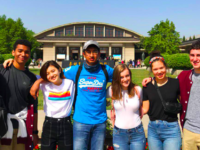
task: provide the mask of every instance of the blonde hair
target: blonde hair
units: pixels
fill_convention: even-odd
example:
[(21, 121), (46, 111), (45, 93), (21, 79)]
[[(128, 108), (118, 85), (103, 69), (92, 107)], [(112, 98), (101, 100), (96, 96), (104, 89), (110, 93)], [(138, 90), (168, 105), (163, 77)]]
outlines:
[[(123, 99), (122, 98), (122, 93), (121, 78), (120, 74), (126, 69), (128, 69), (130, 76), (130, 81), (132, 78), (132, 74), (130, 70), (127, 66), (128, 65), (122, 64), (118, 65), (117, 65), (114, 70), (113, 74), (112, 87), (112, 99), (119, 100)], [(134, 89), (135, 85), (131, 80), (130, 83), (128, 87), (128, 92), (129, 98), (134, 96), (135, 95), (135, 91)]]

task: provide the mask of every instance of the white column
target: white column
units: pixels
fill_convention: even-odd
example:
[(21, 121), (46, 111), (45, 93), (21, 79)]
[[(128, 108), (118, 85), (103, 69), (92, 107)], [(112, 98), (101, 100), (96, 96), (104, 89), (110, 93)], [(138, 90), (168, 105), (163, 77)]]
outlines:
[(63, 36), (67, 36), (65, 34), (65, 28), (63, 28)]
[(125, 37), (125, 30), (123, 33), (123, 37)]
[(69, 60), (69, 45), (67, 43), (67, 53), (66, 56), (67, 54), (66, 60)]
[(104, 25), (103, 32), (103, 37), (105, 37), (105, 27)]
[(75, 24), (74, 26), (74, 30), (73, 28), (74, 35), (75, 37)]
[(80, 55), (82, 55), (83, 49), (82, 43), (81, 42), (80, 49)]
[(115, 28), (113, 28), (113, 37), (115, 37)]
[(85, 38), (85, 24), (83, 27), (83, 35)]
[(109, 56), (113, 55), (112, 54), (111, 44), (109, 44)]
[(95, 28), (95, 24), (93, 27), (93, 37), (95, 37), (95, 32), (96, 32)]
[(123, 44), (122, 51), (122, 60), (125, 60), (125, 55), (124, 57), (125, 53), (125, 46)]

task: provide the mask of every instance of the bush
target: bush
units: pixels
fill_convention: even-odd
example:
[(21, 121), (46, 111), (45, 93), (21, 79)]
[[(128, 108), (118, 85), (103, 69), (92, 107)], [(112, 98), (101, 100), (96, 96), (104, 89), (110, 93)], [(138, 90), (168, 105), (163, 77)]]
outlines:
[(169, 59), (171, 56), (172, 55), (167, 54), (161, 54), (164, 58), (167, 65), (168, 67)]
[(191, 69), (192, 67), (191, 62), (190, 64), (189, 54), (183, 53), (181, 54), (174, 54), (170, 56), (168, 62), (168, 66), (169, 68), (185, 70), (183, 69)]
[(11, 54), (2, 54), (2, 56), (4, 59), (5, 60), (12, 58), (13, 58), (15, 57)]
[[(168, 61), (171, 56), (167, 54), (161, 54), (164, 58), (167, 65), (168, 67)], [(149, 63), (150, 56), (149, 56), (145, 58), (144, 62), (145, 66), (149, 67), (150, 66)]]
[(4, 61), (4, 59), (2, 55), (0, 53), (0, 63), (1, 65)]
[(150, 56), (149, 56), (145, 58), (144, 63), (146, 67), (149, 67), (149, 62)]
[(26, 63), (25, 66), (28, 67), (32, 61), (32, 59), (30, 57), (29, 59)]

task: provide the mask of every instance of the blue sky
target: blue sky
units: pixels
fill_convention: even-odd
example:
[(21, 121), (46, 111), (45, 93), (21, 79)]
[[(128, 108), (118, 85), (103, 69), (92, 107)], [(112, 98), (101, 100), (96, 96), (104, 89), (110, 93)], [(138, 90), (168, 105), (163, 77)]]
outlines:
[(0, 0), (0, 15), (6, 14), (6, 16), (14, 19), (21, 18), (23, 22), (25, 27), (32, 30), (37, 33), (52, 27), (68, 23), (77, 22), (88, 21), (103, 22), (112, 24), (127, 28), (134, 31), (146, 36), (148, 35), (148, 31), (156, 24), (163, 20), (169, 19), (169, 20), (174, 22), (177, 31), (180, 32), (181, 38), (184, 34), (186, 37), (200, 34), (200, 25), (199, 12), (200, 0), (6, 0)]

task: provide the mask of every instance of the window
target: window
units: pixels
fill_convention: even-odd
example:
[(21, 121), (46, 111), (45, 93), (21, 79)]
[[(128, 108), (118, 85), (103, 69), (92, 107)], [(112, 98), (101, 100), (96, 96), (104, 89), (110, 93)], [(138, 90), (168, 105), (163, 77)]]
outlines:
[(107, 27), (105, 29), (105, 37), (113, 37), (113, 28)]
[(69, 26), (71, 27), (66, 27), (66, 31), (65, 29), (66, 36), (73, 36), (74, 35), (74, 31), (73, 28), (74, 30), (73, 26)]
[(88, 37), (93, 37), (93, 26), (86, 26), (85, 29), (85, 36)]
[(61, 60), (66, 59), (66, 47), (56, 47), (56, 60)]
[(75, 34), (76, 36), (80, 36), (83, 37), (83, 26), (76, 26), (75, 30)]
[(103, 37), (103, 26), (96, 26), (96, 27), (95, 31), (96, 29), (95, 33), (96, 31), (95, 36), (98, 37)]
[(112, 47), (112, 57), (115, 59), (122, 59), (122, 47)]
[(116, 29), (115, 32), (115, 37), (123, 37), (123, 31), (118, 29)]
[(63, 36), (64, 34), (63, 33), (63, 29), (60, 29), (55, 31), (55, 36)]

